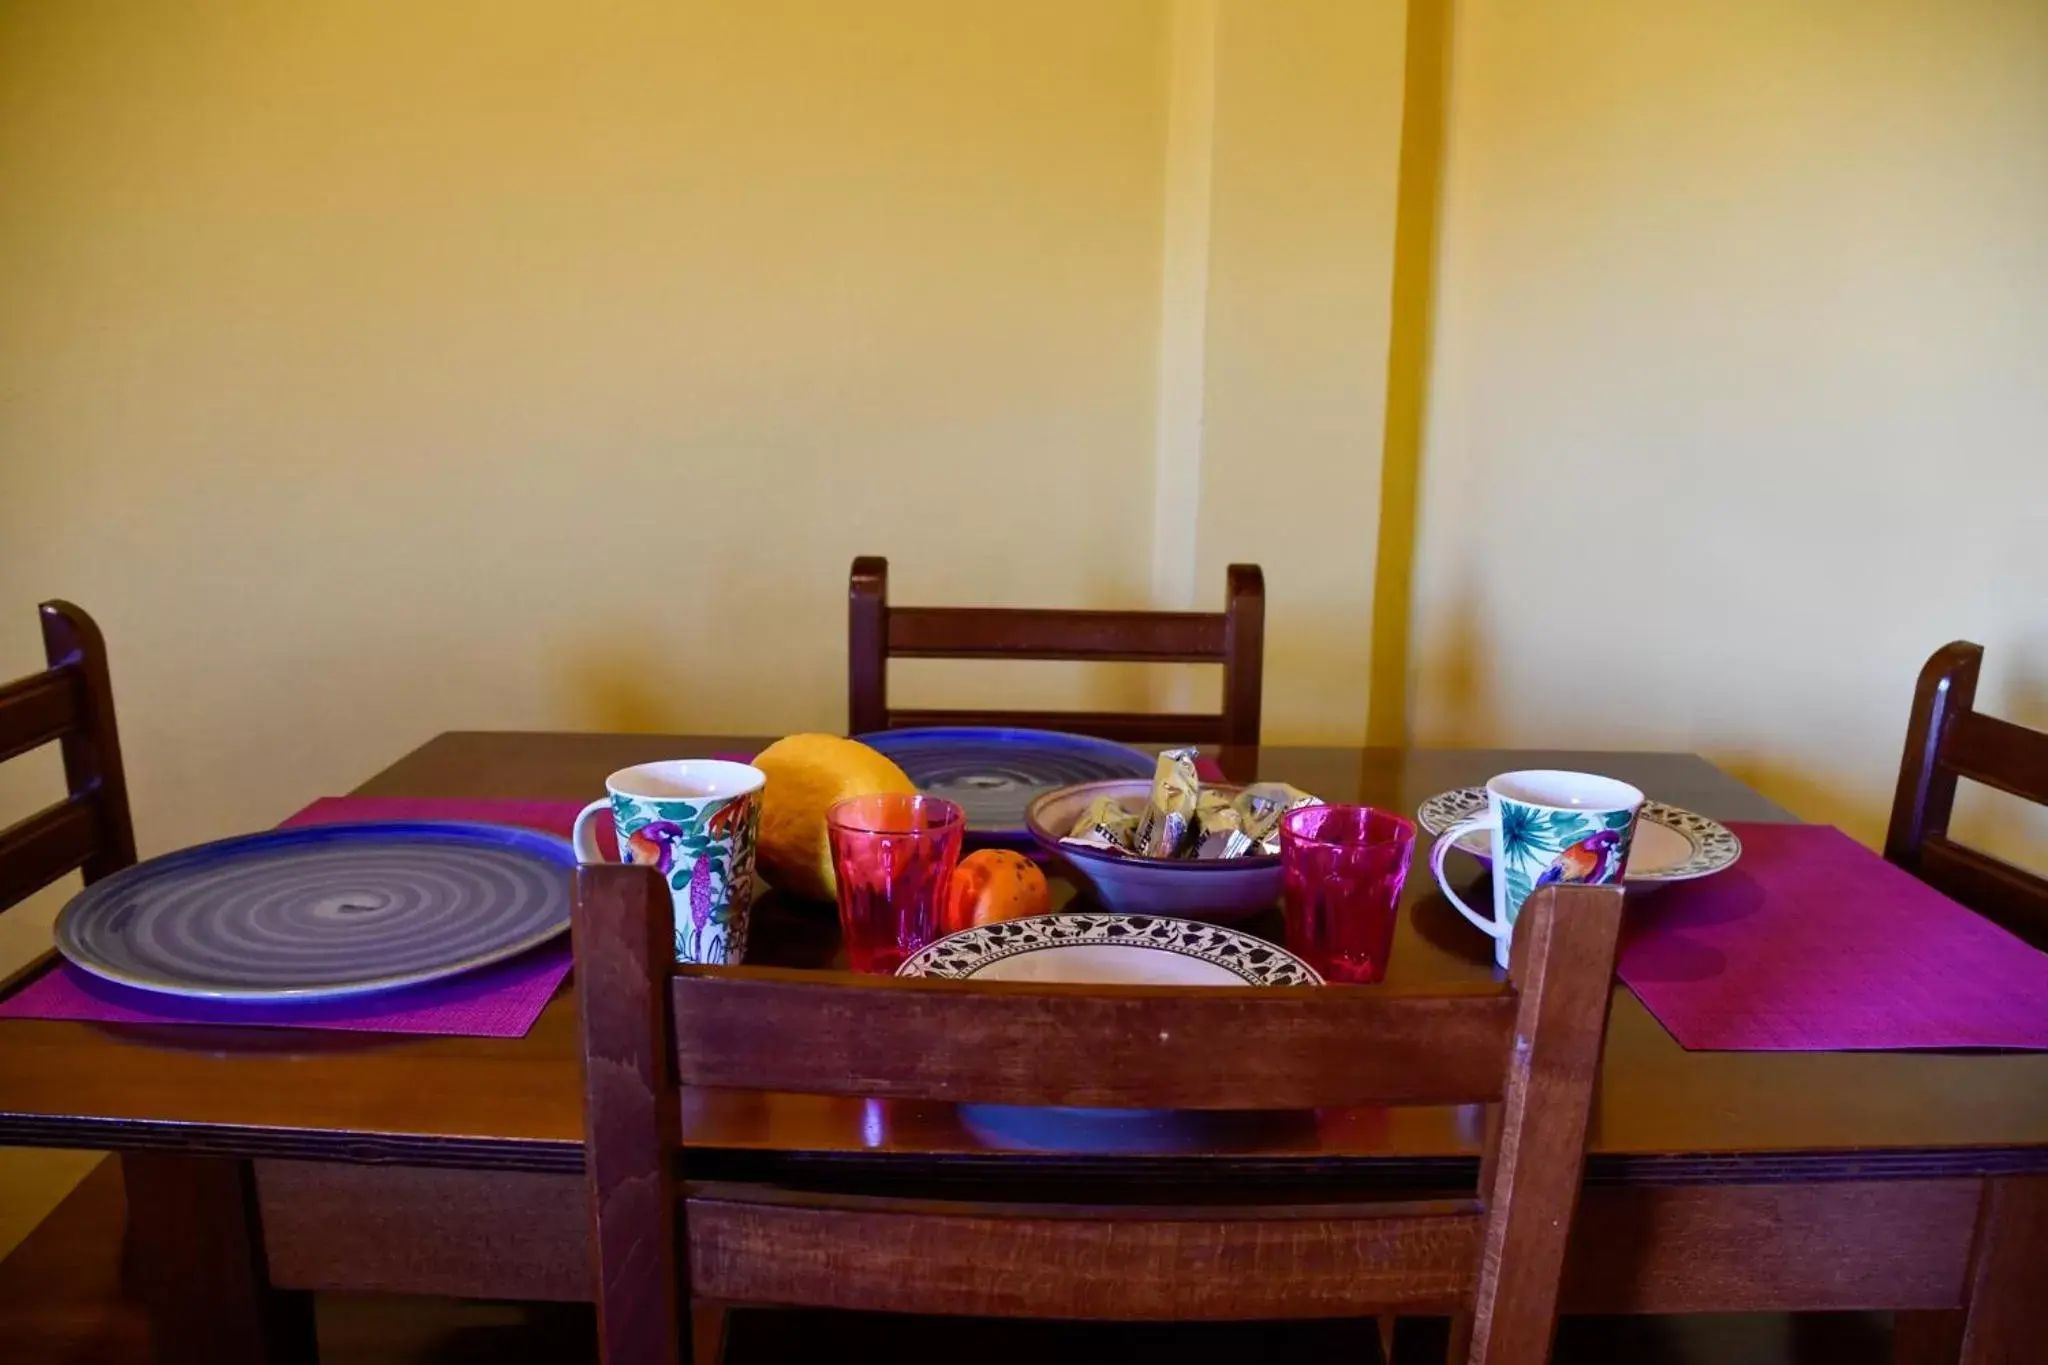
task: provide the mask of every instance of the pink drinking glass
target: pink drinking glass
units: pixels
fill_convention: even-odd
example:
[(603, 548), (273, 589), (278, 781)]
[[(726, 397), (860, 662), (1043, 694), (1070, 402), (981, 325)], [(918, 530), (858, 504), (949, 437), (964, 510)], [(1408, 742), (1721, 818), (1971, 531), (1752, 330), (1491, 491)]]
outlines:
[(1363, 805), (1306, 806), (1285, 814), (1280, 826), (1286, 944), (1331, 982), (1370, 983), (1382, 980), (1388, 964), (1398, 899), (1408, 871), (1417, 829), (1412, 820)]
[(947, 800), (919, 795), (879, 794), (841, 800), (828, 810), (827, 826), (837, 884), (842, 933), (853, 971), (892, 974), (902, 961), (941, 936), (946, 890), (960, 853), (965, 826), (962, 808)]

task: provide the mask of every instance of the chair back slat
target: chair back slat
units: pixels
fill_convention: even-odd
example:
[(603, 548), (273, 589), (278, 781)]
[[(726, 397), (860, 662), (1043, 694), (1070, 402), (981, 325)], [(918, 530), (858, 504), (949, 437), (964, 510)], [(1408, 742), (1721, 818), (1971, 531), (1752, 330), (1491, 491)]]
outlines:
[(1501, 1098), (1503, 1057), (1516, 1020), (1517, 1000), (1495, 988), (1463, 998), (1302, 987), (1261, 989), (1155, 988), (1103, 993), (1100, 988), (917, 980), (866, 980), (816, 971), (684, 968), (672, 983), (675, 1057), (680, 1081), (688, 1085), (963, 1102), (1120, 1108), (1297, 1109), (1383, 1103), (1484, 1103)]
[(890, 728), (979, 726), (994, 723), (992, 715), (1004, 726), (1082, 734), (1128, 743), (1158, 743), (1183, 742), (1193, 744), (1227, 745), (1225, 722), (1220, 715), (1193, 713), (1139, 713), (1008, 710), (997, 713), (968, 709), (890, 709)]
[(72, 871), (81, 871), (87, 884), (135, 862), (135, 846), (103, 637), (90, 616), (70, 603), (55, 601), (42, 603), (40, 613), (48, 669), (0, 687), (0, 762), (53, 742), (60, 746), (68, 793), (66, 798), (0, 830), (0, 912)]
[[(1426, 996), (1378, 988), (1150, 989), (881, 980), (764, 969), (677, 968), (672, 962), (670, 890), (653, 867), (606, 865), (576, 871), (575, 941), (584, 1050), (594, 1259), (605, 1361), (679, 1360), (691, 1348), (675, 1330), (689, 1298), (883, 1310), (1114, 1319), (1290, 1317), (1394, 1311), (1458, 1313), (1465, 1359), (1498, 1365), (1545, 1360), (1582, 1165), (1623, 899), (1619, 887), (1544, 887), (1528, 900), (1518, 924), (1514, 986)], [(825, 1192), (691, 1184), (679, 1133), (683, 1084), (941, 1101), (1251, 1109), (1497, 1099), (1475, 1199), (1252, 1208), (1222, 1193), (1183, 1205), (1147, 1199), (1093, 1207), (994, 1201), (948, 1188), (946, 1199), (886, 1199)]]
[(1472, 1284), (1482, 1223), (1473, 1201), (1388, 1206), (1373, 1218), (1360, 1218), (1356, 1206), (1200, 1209), (928, 1203), (787, 1191), (728, 1190), (711, 1185), (688, 1192), (685, 1215), (694, 1288), (708, 1299), (926, 1314), (1119, 1320), (1284, 1319), (1360, 1314), (1388, 1308), (1431, 1314), (1453, 1312)]
[[(1258, 742), (1263, 657), (1264, 589), (1262, 572), (1254, 565), (1229, 566), (1225, 611), (1215, 613), (890, 606), (885, 559), (866, 555), (854, 561), (849, 584), (849, 732), (857, 734), (912, 725), (969, 724), (1059, 729), (1136, 742), (1182, 741), (1252, 746)], [(991, 710), (894, 710), (888, 705), (887, 664), (890, 657), (1222, 664), (1224, 670), (1223, 709), (1201, 715)]]
[(2039, 940), (2043, 926), (2042, 907), (2048, 906), (2048, 879), (1999, 858), (1956, 843), (1943, 835), (1929, 834), (1918, 850), (1917, 872), (1920, 878), (1955, 900), (2022, 937)]
[(85, 796), (73, 796), (39, 811), (0, 831), (0, 912), (4, 912), (34, 892), (85, 865), (103, 844), (95, 802)]
[(69, 666), (26, 677), (0, 688), (0, 763), (58, 739), (82, 724), (85, 713), (79, 698), (79, 671)]
[(1225, 617), (1215, 613), (962, 608), (941, 607), (895, 608), (888, 611), (887, 650), (894, 657), (941, 658), (1015, 658), (1194, 663), (1222, 661), (1225, 645)]
[(2048, 804), (2048, 735), (1997, 717), (1975, 712), (1954, 715), (1941, 744), (1940, 763), (1950, 772), (2037, 804)]
[(2048, 804), (2048, 734), (1973, 710), (1984, 650), (1973, 642), (1957, 641), (1938, 649), (1923, 666), (1917, 684), (1884, 850), (1885, 857), (1958, 901), (2038, 946), (2048, 950), (2048, 879), (1956, 842), (1948, 834), (1960, 778), (1965, 778), (2038, 804)]

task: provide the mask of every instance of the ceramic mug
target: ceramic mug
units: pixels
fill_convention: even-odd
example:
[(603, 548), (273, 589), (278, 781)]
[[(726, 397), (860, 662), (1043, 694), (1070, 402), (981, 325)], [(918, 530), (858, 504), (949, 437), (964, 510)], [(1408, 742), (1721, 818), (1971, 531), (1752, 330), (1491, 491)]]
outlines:
[[(1446, 897), (1468, 920), (1494, 938), (1496, 965), (1508, 967), (1512, 930), (1524, 902), (1536, 887), (1553, 883), (1620, 884), (1644, 794), (1630, 784), (1592, 774), (1553, 770), (1531, 770), (1497, 775), (1486, 784), (1488, 811), (1451, 827), (1437, 838), (1431, 852), (1431, 868)], [(1478, 830), (1490, 831), (1493, 912), (1490, 918), (1473, 911), (1452, 889), (1443, 870), (1445, 856), (1463, 836)]]
[(675, 956), (680, 963), (726, 965), (742, 960), (755, 884), (755, 851), (765, 773), (752, 766), (728, 761), (687, 759), (645, 763), (619, 770), (606, 778), (608, 797), (588, 804), (578, 815), (571, 836), (579, 862), (603, 862), (593, 825), (608, 810), (615, 825), (619, 851), (627, 863), (656, 865), (672, 889)]

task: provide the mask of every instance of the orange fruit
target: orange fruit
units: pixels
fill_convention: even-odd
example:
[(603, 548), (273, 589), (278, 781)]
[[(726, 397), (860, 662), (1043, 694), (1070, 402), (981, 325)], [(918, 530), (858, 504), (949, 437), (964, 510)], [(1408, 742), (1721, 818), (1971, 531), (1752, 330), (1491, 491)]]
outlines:
[(1027, 856), (1011, 850), (989, 849), (972, 853), (959, 862), (948, 885), (943, 926), (945, 933), (985, 924), (1051, 912), (1050, 889), (1042, 870)]

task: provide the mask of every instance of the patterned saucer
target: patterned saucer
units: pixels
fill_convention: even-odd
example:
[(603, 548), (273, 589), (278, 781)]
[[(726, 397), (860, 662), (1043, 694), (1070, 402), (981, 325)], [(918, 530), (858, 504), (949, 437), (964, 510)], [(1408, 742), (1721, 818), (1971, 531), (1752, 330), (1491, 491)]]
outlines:
[(65, 906), (55, 924), (56, 947), (70, 962), (97, 976), (135, 989), (206, 999), (278, 1002), (340, 998), (430, 981), (504, 960), (559, 934), (569, 926), (569, 842), (531, 830), (452, 822), (387, 822), (304, 826), (221, 840), (137, 864), (89, 886)]
[(932, 727), (877, 732), (854, 737), (895, 761), (922, 792), (959, 803), (965, 814), (970, 836), (1022, 842), (1029, 839), (1025, 813), (1034, 799), (1048, 791), (1084, 782), (1125, 778), (1150, 778), (1156, 768), (1156, 757), (1100, 738), (1021, 728), (981, 727)]
[[(1742, 852), (1739, 838), (1718, 822), (1694, 812), (1650, 800), (1643, 806), (1624, 877), (1630, 883), (1657, 883), (1690, 880), (1722, 871), (1737, 862)], [(1432, 838), (1459, 822), (1486, 812), (1488, 795), (1482, 785), (1443, 792), (1422, 803), (1418, 811), (1418, 821)], [(1457, 848), (1484, 861), (1490, 861), (1489, 833), (1476, 831), (1459, 840)]]
[(925, 947), (898, 967), (897, 976), (1080, 984), (1264, 986), (1322, 985), (1322, 978), (1311, 966), (1275, 944), (1228, 927), (1167, 917), (1086, 913), (1061, 913), (988, 924), (956, 932)]

